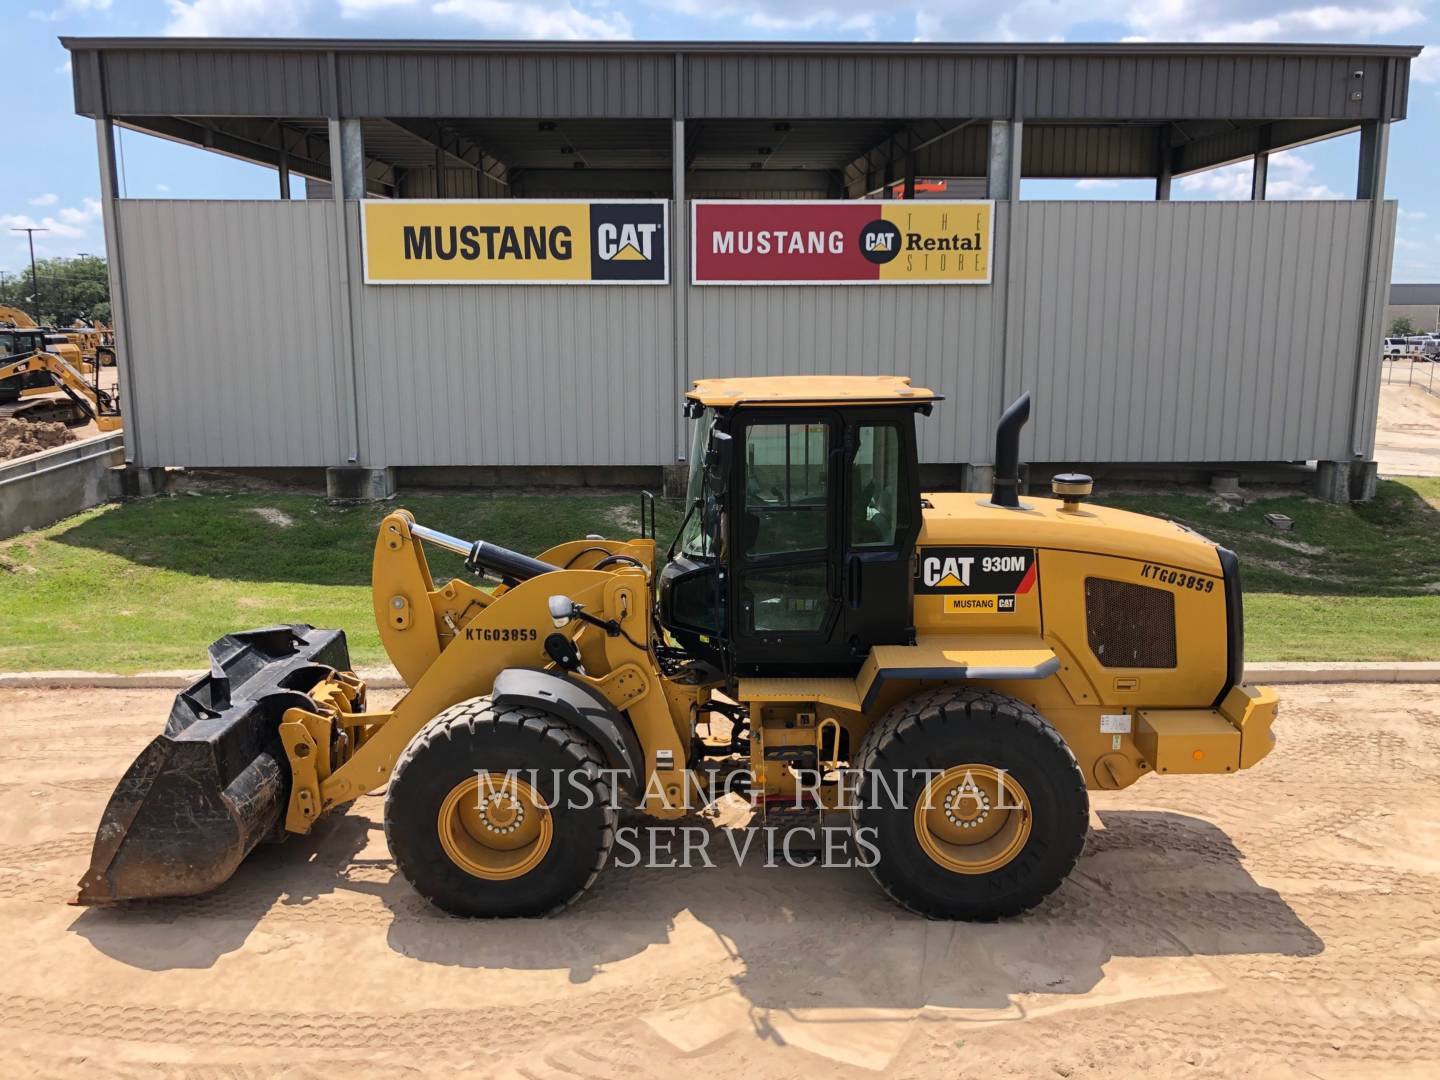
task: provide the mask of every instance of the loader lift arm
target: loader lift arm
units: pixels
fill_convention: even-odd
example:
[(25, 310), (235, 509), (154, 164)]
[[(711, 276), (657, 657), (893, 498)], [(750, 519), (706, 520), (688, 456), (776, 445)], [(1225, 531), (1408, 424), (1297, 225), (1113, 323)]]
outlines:
[(37, 351), (18, 358), (0, 367), (0, 381), (29, 373), (40, 372), (48, 374), (56, 387), (63, 391), (102, 432), (112, 432), (121, 428), (122, 422), (118, 403), (111, 394), (87, 382), (80, 372), (64, 359), (53, 353)]

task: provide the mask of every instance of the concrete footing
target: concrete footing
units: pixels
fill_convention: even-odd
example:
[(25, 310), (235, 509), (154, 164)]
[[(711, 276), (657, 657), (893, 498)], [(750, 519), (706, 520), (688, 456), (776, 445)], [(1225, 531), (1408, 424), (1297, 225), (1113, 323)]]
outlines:
[(960, 472), (961, 490), (969, 492), (990, 492), (993, 486), (994, 474), (994, 466), (990, 464), (980, 464), (968, 463), (961, 466)]
[(1374, 500), (1378, 476), (1377, 463), (1373, 461), (1355, 461), (1351, 463), (1349, 481), (1350, 493), (1349, 497), (1352, 502), (1368, 502)]
[(1377, 466), (1374, 461), (1355, 460), (1351, 461), (1318, 461), (1315, 477), (1315, 494), (1317, 498), (1330, 503), (1365, 502), (1373, 500), (1376, 491), (1377, 477)]
[(688, 464), (684, 462), (678, 462), (673, 465), (665, 467), (663, 471), (662, 486), (663, 497), (677, 499), (684, 498), (688, 481)]
[(166, 469), (142, 467), (131, 464), (126, 464), (114, 468), (115, 486), (121, 496), (128, 499), (151, 497), (163, 493), (166, 489), (168, 477)]
[(1239, 473), (1216, 473), (1211, 476), (1210, 483), (1210, 488), (1214, 493), (1222, 495), (1236, 495), (1241, 494), (1241, 485)]
[(377, 501), (393, 497), (396, 492), (395, 470), (389, 467), (375, 468), (353, 466), (327, 468), (325, 474), (327, 497), (334, 500), (355, 501)]

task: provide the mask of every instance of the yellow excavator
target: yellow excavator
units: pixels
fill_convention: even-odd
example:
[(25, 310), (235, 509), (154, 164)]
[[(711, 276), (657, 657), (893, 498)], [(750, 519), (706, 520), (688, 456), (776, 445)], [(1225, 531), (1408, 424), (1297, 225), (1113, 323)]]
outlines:
[[(41, 326), (24, 310), (8, 305), (0, 305), (0, 330), (36, 331), (43, 334), (42, 342), (46, 349), (65, 360), (69, 365), (81, 371), (96, 371), (100, 362), (98, 348), (99, 334), (95, 335), (96, 348), (88, 348), (90, 342), (86, 335), (75, 329), (61, 330)], [(110, 351), (113, 360), (113, 347)]]
[(0, 329), (0, 415), (31, 421), (52, 421), (70, 424), (93, 421), (102, 433), (121, 429), (122, 420), (118, 403), (113, 395), (86, 379), (77, 365), (45, 342), (45, 332), (38, 330)]
[[(608, 862), (625, 804), (662, 821), (682, 818), (739, 775), (758, 826), (818, 837), (839, 813), (844, 844), (897, 902), (929, 916), (984, 919), (1017, 914), (1043, 901), (1072, 870), (1088, 835), (1088, 789), (1122, 789), (1148, 775), (1237, 774), (1272, 750), (1276, 693), (1244, 682), (1241, 584), (1234, 554), (1171, 522), (1086, 503), (1093, 484), (1079, 473), (1054, 477), (1052, 499), (1021, 495), (1018, 442), (1031, 405), (1028, 393), (1007, 409), (998, 427), (992, 491), (927, 494), (920, 485), (915, 423), (942, 399), (900, 377), (703, 379), (686, 396), (693, 432), (685, 519), (663, 558), (653, 536), (575, 539), (533, 556), (439, 532), (399, 509), (382, 519), (373, 553), (372, 602), (381, 642), (410, 689), (392, 708), (371, 710), (341, 632), (289, 624), (230, 634), (211, 645), (209, 673), (177, 696), (163, 732), (138, 756), (106, 807), (76, 902), (90, 904), (200, 893), (223, 884), (258, 843), (306, 833), (365, 793), (385, 787), (384, 830), (399, 872), (436, 907), (461, 916), (516, 916), (552, 913), (583, 894)], [(435, 580), (425, 549), (455, 552), (474, 575)]]

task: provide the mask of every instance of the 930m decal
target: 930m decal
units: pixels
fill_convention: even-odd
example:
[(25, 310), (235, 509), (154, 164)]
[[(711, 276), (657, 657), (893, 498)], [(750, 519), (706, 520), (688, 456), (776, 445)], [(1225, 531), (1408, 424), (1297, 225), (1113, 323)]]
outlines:
[(1016, 608), (1016, 596), (1027, 593), (1033, 588), (1036, 578), (1036, 555), (1034, 549), (977, 547), (927, 547), (920, 550), (917, 565), (916, 594), (944, 595), (942, 611), (951, 614), (996, 614), (1013, 612)]

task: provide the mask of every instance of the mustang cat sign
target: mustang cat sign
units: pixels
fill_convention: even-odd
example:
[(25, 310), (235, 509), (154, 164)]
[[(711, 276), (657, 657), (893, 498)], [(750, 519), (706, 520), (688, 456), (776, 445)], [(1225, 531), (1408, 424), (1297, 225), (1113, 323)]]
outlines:
[(662, 200), (563, 201), (543, 200), (363, 200), (361, 210), (365, 280), (366, 284), (668, 284), (668, 201)]
[(698, 285), (866, 284), (990, 284), (993, 201), (725, 201), (699, 200), (692, 202), (692, 281)]

